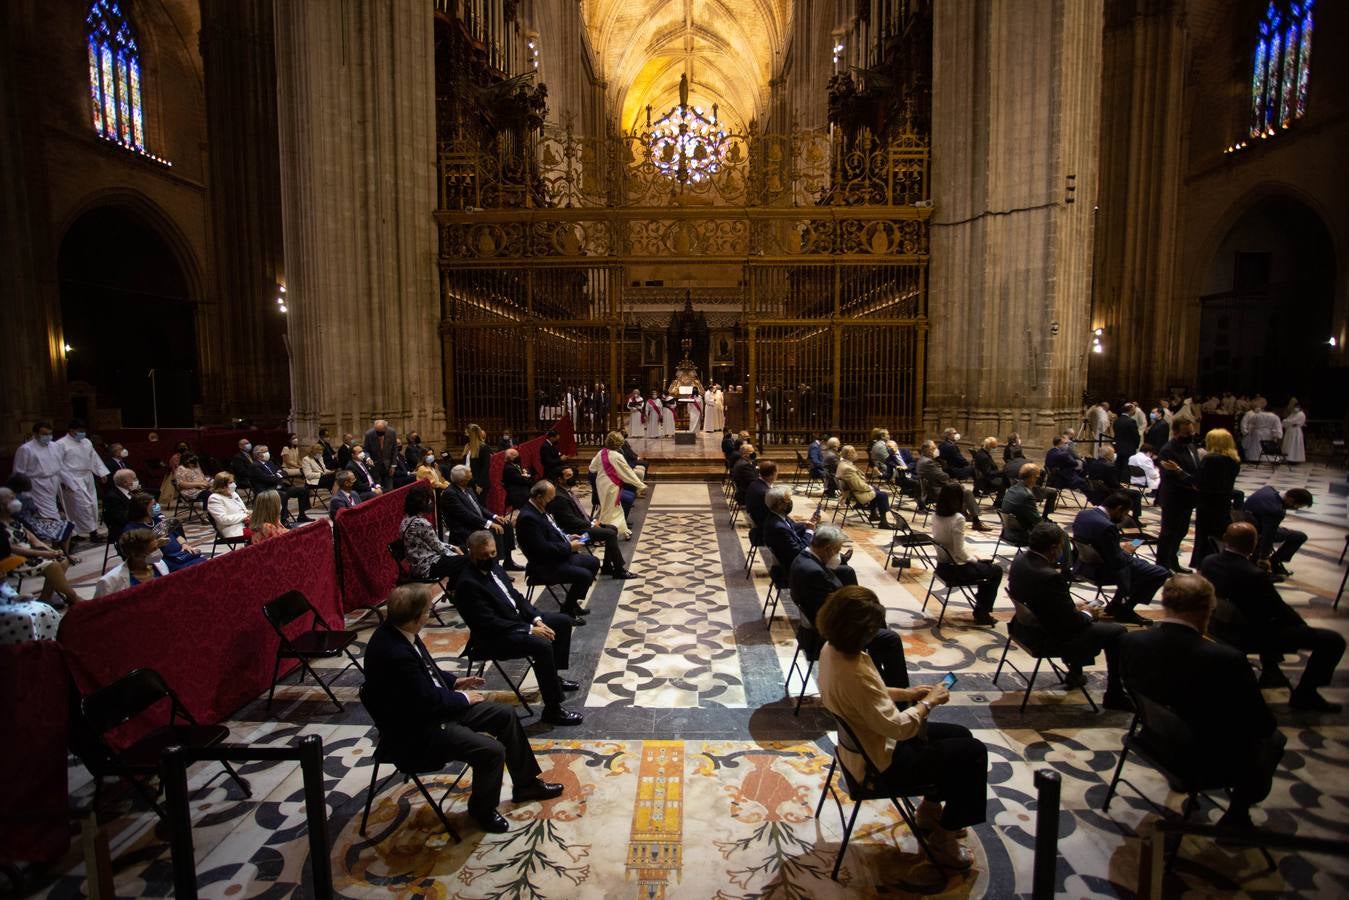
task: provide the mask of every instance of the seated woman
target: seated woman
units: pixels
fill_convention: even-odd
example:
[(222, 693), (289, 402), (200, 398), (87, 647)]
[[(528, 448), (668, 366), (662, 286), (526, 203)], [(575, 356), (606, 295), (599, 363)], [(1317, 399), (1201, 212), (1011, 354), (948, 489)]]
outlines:
[(938, 573), (947, 586), (966, 585), (978, 585), (973, 622), (977, 625), (996, 625), (996, 621), (990, 612), (994, 605), (1003, 576), (1003, 570), (992, 562), (981, 561), (967, 552), (965, 545), (965, 519), (961, 512), (964, 506), (965, 496), (963, 486), (953, 482), (942, 487), (938, 494), (930, 535), (937, 544)]
[(613, 526), (625, 540), (631, 537), (631, 530), (628, 526), (624, 509), (625, 493), (630, 493), (633, 498), (646, 492), (646, 485), (631, 468), (622, 452), (624, 438), (620, 432), (612, 431), (606, 436), (605, 445), (592, 459), (587, 469), (595, 478), (595, 486), (599, 496), (600, 510), (598, 516), (598, 524)]
[[(933, 786), (917, 810), (917, 828), (928, 833), (928, 844), (939, 865), (963, 870), (972, 866), (973, 854), (959, 842), (965, 828), (985, 822), (987, 793), (987, 749), (963, 726), (929, 721), (932, 710), (950, 700), (948, 690), (942, 685), (888, 689), (864, 647), (886, 620), (885, 610), (871, 589), (859, 586), (846, 586), (832, 593), (815, 620), (819, 631), (827, 642), (820, 654), (818, 680), (823, 705), (852, 729), (867, 756), (881, 773), (878, 788), (901, 793), (920, 785)], [(859, 782), (866, 776), (865, 763), (859, 754), (840, 746), (838, 753), (842, 764)], [(896, 704), (912, 704), (901, 711)]]
[(442, 490), (450, 485), (437, 465), (436, 455), (431, 448), (425, 448), (414, 473), (415, 480), (427, 480), (435, 490)]
[(254, 505), (250, 518), (250, 544), (257, 544), (285, 533), (288, 529), (280, 522), (281, 510), (280, 494), (272, 489), (259, 493), (254, 500)]
[(152, 529), (166, 540), (160, 552), (169, 572), (176, 571), (204, 561), (204, 557), (190, 544), (186, 546), (180, 541), (181, 528), (176, 521), (166, 520), (162, 514), (160, 504), (149, 493), (137, 492), (132, 494), (128, 502), (128, 518), (121, 534), (136, 529)]
[(204, 490), (209, 490), (211, 485), (210, 479), (202, 471), (198, 458), (190, 452), (182, 454), (178, 465), (173, 471), (173, 478), (178, 494), (188, 501), (195, 501)]
[(54, 592), (61, 594), (67, 603), (73, 603), (80, 599), (69, 583), (65, 575), (69, 562), (62, 551), (55, 549), (40, 539), (20, 522), (17, 516), (23, 505), (8, 487), (0, 487), (0, 524), (7, 537), (10, 555), (23, 558), (16, 566), (11, 559), (9, 574), (25, 577), (38, 576), (43, 578), (43, 585), (38, 597), (42, 602), (51, 604)]
[(331, 491), (334, 478), (334, 472), (326, 467), (324, 456), (324, 446), (320, 443), (315, 443), (309, 447), (305, 455), (300, 461), (300, 472), (305, 484), (312, 489), (322, 489)]
[(887, 517), (890, 511), (889, 498), (884, 491), (873, 489), (857, 469), (855, 463), (857, 452), (852, 445), (842, 446), (835, 476), (835, 480), (843, 497), (852, 501), (854, 505), (866, 509), (876, 527), (883, 528), (891, 527)]
[(101, 577), (96, 585), (94, 594), (95, 598), (115, 593), (168, 574), (169, 570), (162, 557), (160, 549), (166, 541), (149, 528), (135, 528), (123, 533), (118, 540), (118, 551), (125, 561)]
[(410, 572), (417, 578), (448, 578), (453, 585), (466, 564), (467, 559), (459, 548), (446, 544), (440, 540), (429, 518), (435, 511), (435, 493), (426, 485), (418, 485), (408, 490), (404, 505), (405, 516), (399, 527)]
[(41, 515), (31, 494), (32, 488), (31, 480), (25, 474), (13, 473), (5, 484), (14, 493), (21, 504), (21, 510), (16, 517), (33, 535), (49, 546), (60, 549), (71, 564), (77, 564), (79, 559), (70, 555), (71, 544), (75, 534), (75, 527), (72, 522), (59, 518), (48, 518)]
[(207, 513), (223, 537), (234, 538), (243, 536), (249, 521), (249, 513), (242, 499), (237, 492), (237, 487), (231, 472), (222, 471), (215, 475), (212, 482), (211, 494), (207, 501)]
[(302, 475), (301, 464), (301, 453), (299, 445), (299, 439), (296, 434), (290, 433), (281, 451), (281, 467), (285, 475), (291, 479), (297, 478)]

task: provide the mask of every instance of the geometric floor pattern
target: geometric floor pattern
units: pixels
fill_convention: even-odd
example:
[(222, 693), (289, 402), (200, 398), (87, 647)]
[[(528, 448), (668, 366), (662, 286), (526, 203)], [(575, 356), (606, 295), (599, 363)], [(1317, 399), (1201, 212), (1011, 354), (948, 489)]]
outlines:
[[(1157, 818), (1148, 803), (1124, 788), (1107, 815), (1100, 809), (1129, 717), (1118, 712), (1092, 712), (1080, 692), (1065, 692), (1043, 677), (1023, 716), (1014, 674), (992, 684), (1006, 629), (973, 628), (968, 607), (954, 599), (939, 630), (934, 605), (921, 612), (928, 573), (883, 567), (889, 533), (863, 526), (847, 528), (860, 581), (877, 589), (903, 642), (913, 683), (933, 683), (952, 670), (960, 677), (938, 719), (966, 725), (990, 750), (988, 821), (970, 831), (977, 862), (969, 873), (943, 877), (920, 857), (912, 837), (886, 805), (866, 803), (837, 883), (829, 878), (842, 829), (832, 802), (814, 818), (834, 738), (809, 681), (799, 717), (782, 684), (794, 649), (791, 600), (784, 600), (771, 627), (760, 616), (768, 579), (760, 563), (746, 579), (744, 521), (735, 530), (717, 485), (657, 483), (633, 512), (634, 539), (622, 547), (642, 581), (600, 580), (588, 599), (589, 625), (574, 632), (570, 676), (583, 684), (571, 705), (587, 717), (578, 729), (526, 723), (546, 778), (567, 788), (556, 801), (500, 807), (512, 825), (508, 834), (483, 835), (464, 814), (467, 776), (446, 805), (464, 841), (451, 846), (413, 785), (392, 781), (374, 803), (367, 836), (357, 833), (371, 771), (374, 729), (356, 701), (360, 673), (345, 672), (335, 688), (347, 707), (338, 714), (314, 686), (284, 686), (270, 715), (260, 698), (227, 723), (236, 742), (282, 746), (310, 733), (323, 738), (334, 882), (343, 897), (559, 898), (624, 897), (805, 898), (903, 896), (1029, 896), (1036, 807), (1034, 772), (1050, 768), (1063, 779), (1058, 892), (1072, 897), (1135, 895), (1142, 842)], [(189, 771), (201, 895), (228, 898), (308, 896), (307, 845), (299, 768), (291, 762), (243, 765), (252, 799), (205, 763)], [(1344, 719), (1290, 711), (1286, 689), (1265, 694), (1289, 744), (1270, 798), (1253, 813), (1258, 825), (1282, 832), (1349, 838), (1349, 727)], [(1349, 896), (1349, 861), (1274, 853), (1278, 870), (1267, 874), (1260, 855), (1188, 838), (1167, 884), (1167, 896)], [(1336, 562), (1349, 528), (1349, 510), (1327, 487), (1345, 473), (1305, 464), (1297, 469), (1243, 471), (1239, 487), (1307, 485), (1317, 505), (1285, 523), (1310, 535), (1282, 592), (1313, 624), (1349, 633), (1345, 617), (1330, 609), (1343, 570)], [(169, 853), (152, 815), (121, 789), (104, 789), (118, 896), (169, 896), (172, 892)], [(83, 896), (79, 842), (41, 885), (44, 897)], [(452, 669), (467, 635), (448, 615), (446, 627), (423, 632), (432, 654)], [(1125, 775), (1154, 800), (1179, 805), (1147, 766), (1130, 764)], [(1342, 665), (1326, 696), (1349, 702), (1349, 674)], [(72, 761), (72, 792), (87, 797), (89, 777)], [(993, 540), (973, 534), (971, 548), (987, 560)], [(1096, 668), (1088, 688), (1099, 700), (1105, 672)], [(1011, 616), (1005, 595), (994, 610), (1001, 623)], [(1302, 661), (1289, 655), (1285, 668), (1295, 681)], [(1156, 512), (1148, 510), (1144, 525), (1155, 532)], [(448, 788), (455, 772), (432, 779)], [(506, 688), (494, 673), (488, 689)]]

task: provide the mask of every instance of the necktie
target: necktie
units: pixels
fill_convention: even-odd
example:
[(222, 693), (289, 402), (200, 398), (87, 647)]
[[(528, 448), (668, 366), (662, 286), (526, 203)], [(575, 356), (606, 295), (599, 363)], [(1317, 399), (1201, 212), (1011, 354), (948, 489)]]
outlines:
[(492, 580), (497, 588), (500, 596), (513, 608), (518, 612), (520, 611), (518, 606), (508, 590), (501, 580), (494, 567), (491, 573)]
[(430, 655), (423, 642), (417, 637), (415, 644), (423, 661), (424, 667), (435, 688), (440, 689), (447, 689), (440, 675), (433, 659)]
[(569, 543), (569, 539), (565, 531), (559, 527), (553, 516), (550, 514), (545, 513), (545, 517), (559, 535)]
[(473, 495), (472, 491), (461, 488), (462, 493), (467, 497), (473, 508), (480, 516), (483, 515), (483, 511)]

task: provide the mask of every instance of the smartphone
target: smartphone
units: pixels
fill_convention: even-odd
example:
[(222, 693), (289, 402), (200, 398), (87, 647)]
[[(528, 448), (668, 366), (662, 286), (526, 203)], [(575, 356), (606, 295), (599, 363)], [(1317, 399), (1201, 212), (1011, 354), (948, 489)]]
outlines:
[(1142, 538), (1132, 539), (1132, 545), (1136, 548), (1141, 546), (1144, 542)]
[(941, 685), (949, 690), (953, 686), (957, 679), (957, 677), (952, 673), (948, 672), (942, 680)]
[(590, 535), (587, 533), (579, 536), (579, 542), (584, 545), (590, 543)]

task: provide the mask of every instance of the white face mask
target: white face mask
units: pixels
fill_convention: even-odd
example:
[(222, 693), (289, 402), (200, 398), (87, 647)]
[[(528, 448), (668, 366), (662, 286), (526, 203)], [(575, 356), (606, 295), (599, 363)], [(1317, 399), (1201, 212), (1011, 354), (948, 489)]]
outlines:
[(22, 510), (22, 502), (17, 499), (12, 499), (7, 505), (10, 513), (17, 516)]
[(270, 460), (271, 456), (270, 452), (265, 452), (261, 454), (260, 459), (265, 462)]
[(129, 451), (126, 449), (122, 449), (119, 453), (119, 457), (124, 459), (129, 456)]
[(958, 433), (954, 433), (951, 438), (953, 442), (957, 442), (961, 439), (961, 435)]
[(233, 482), (228, 484), (228, 489), (230, 493), (235, 493), (237, 485)]
[(434, 455), (428, 455), (424, 458), (424, 462), (428, 465), (432, 465), (434, 463), (435, 459)]
[(133, 481), (128, 487), (128, 491), (132, 493), (139, 491), (141, 488), (141, 484), (137, 481)]
[(241, 449), (245, 452), (250, 452), (252, 449), (252, 443), (245, 443)]
[(147, 563), (152, 566), (156, 565), (163, 561), (163, 555), (161, 550), (157, 549), (147, 554), (146, 559)]

